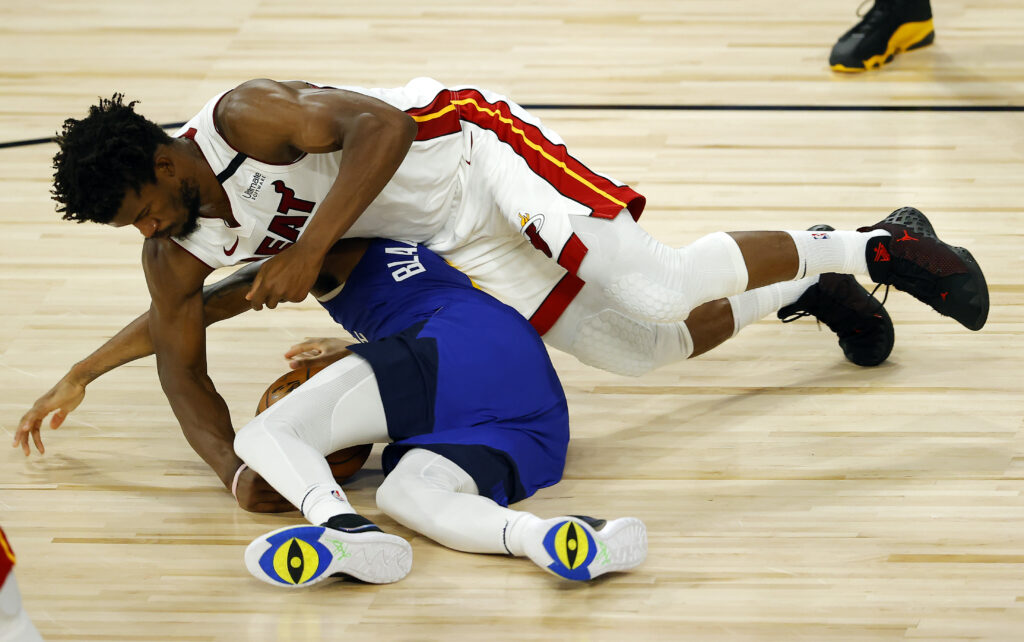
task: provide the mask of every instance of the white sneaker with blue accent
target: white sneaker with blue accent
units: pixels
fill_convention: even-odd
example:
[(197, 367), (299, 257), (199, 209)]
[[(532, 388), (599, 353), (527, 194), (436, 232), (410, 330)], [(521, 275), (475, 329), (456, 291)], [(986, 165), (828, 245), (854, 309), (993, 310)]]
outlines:
[(539, 525), (532, 527), (523, 548), (527, 555), (537, 565), (554, 574), (570, 580), (586, 581), (606, 573), (629, 570), (639, 565), (646, 559), (647, 549), (646, 527), (642, 521), (630, 517), (607, 521), (584, 516), (566, 516), (542, 521)]
[(361, 516), (352, 514), (334, 517), (324, 526), (301, 525), (286, 527), (269, 532), (254, 540), (246, 549), (244, 558), (247, 568), (254, 577), (273, 585), (291, 588), (306, 587), (338, 575), (346, 575), (368, 583), (380, 584), (396, 582), (408, 575), (412, 562), (412, 549), (408, 542), (400, 537), (382, 532), (376, 525)]

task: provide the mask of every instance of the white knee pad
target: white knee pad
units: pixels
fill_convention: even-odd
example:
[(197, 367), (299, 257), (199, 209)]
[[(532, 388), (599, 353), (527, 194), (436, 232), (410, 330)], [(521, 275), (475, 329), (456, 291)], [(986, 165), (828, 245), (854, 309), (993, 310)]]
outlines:
[(580, 265), (579, 274), (585, 281), (600, 286), (612, 307), (637, 319), (661, 323), (683, 322), (692, 309), (706, 302), (741, 292), (747, 287), (747, 272), (741, 251), (732, 237), (722, 231), (710, 234), (683, 248), (674, 249), (657, 241), (632, 220), (630, 216), (621, 214), (612, 221), (592, 220), (582, 217), (572, 217), (573, 228), (591, 250)]
[(585, 364), (624, 376), (640, 376), (658, 367), (688, 358), (693, 352), (692, 339), (685, 323), (658, 324), (634, 319), (608, 307), (607, 301), (593, 285), (587, 284), (543, 339), (551, 346), (573, 355)]
[(693, 350), (692, 340), (685, 323), (661, 324), (635, 321), (614, 310), (607, 309), (581, 320), (572, 341), (571, 352), (584, 363), (618, 374), (629, 376), (641, 376), (662, 365), (688, 358)]

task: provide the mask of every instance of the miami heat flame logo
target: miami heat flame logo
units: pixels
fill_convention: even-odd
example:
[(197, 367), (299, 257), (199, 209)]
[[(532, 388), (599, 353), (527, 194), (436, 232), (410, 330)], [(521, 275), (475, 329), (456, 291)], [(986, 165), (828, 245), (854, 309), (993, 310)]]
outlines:
[(552, 258), (552, 253), (549, 246), (540, 235), (540, 231), (544, 225), (545, 217), (543, 214), (537, 214), (519, 213), (519, 217), (521, 225), (521, 232), (531, 243), (536, 248), (544, 253), (550, 258)]

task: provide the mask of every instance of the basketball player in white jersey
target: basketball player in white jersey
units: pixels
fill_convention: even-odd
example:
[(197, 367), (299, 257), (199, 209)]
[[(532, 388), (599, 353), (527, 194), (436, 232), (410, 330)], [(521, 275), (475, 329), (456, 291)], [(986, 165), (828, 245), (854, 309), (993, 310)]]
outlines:
[(17, 560), (2, 528), (0, 528), (0, 642), (36, 642), (42, 639), (23, 606), (19, 589), (14, 573), (14, 567)]
[[(268, 256), (249, 294), (254, 309), (305, 298), (328, 249), (342, 236), (395, 236), (423, 243), (463, 270), (480, 285), (524, 314), (548, 343), (596, 366), (633, 375), (706, 351), (768, 313), (797, 306), (816, 315), (851, 316), (877, 339), (864, 352), (886, 352), (892, 338), (878, 328), (886, 319), (851, 277), (826, 293), (815, 281), (822, 273), (858, 274), (904, 290), (972, 329), (980, 329), (988, 316), (988, 293), (980, 268), (968, 252), (939, 241), (924, 215), (908, 207), (859, 232), (810, 231), (713, 233), (679, 250), (659, 244), (636, 224), (645, 199), (629, 188), (586, 168), (569, 154), (559, 138), (507, 98), (474, 88), (448, 89), (426, 78), (394, 90), (334, 89), (298, 82), (250, 81), (215, 98), (172, 139), (116, 96), (92, 108), (87, 119), (66, 121), (55, 162), (54, 195), (66, 219), (136, 227), (144, 236), (143, 265), (153, 302), (147, 324), (154, 343), (161, 383), (186, 436), (232, 430), (226, 406), (206, 374), (201, 292), (203, 280), (217, 266)], [(226, 484), (237, 463), (234, 453), (193, 444)], [(28, 432), (59, 406), (46, 402), (30, 411), (19, 430), (28, 449)], [(75, 367), (79, 381), (89, 381), (115, 365), (90, 358)]]

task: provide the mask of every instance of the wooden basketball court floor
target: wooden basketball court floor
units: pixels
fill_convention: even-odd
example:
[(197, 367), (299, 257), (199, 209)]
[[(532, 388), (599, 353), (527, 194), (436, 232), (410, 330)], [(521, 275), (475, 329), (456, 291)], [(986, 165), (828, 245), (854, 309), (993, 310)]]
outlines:
[[(993, 303), (987, 327), (973, 334), (897, 291), (888, 297), (898, 342), (887, 364), (863, 370), (845, 362), (830, 332), (806, 320), (786, 326), (769, 318), (709, 355), (631, 380), (586, 367), (563, 353), (552, 354), (570, 400), (573, 436), (564, 480), (520, 505), (544, 517), (570, 513), (641, 517), (649, 528), (649, 558), (639, 570), (572, 586), (522, 560), (451, 552), (392, 523), (373, 507), (379, 456), (348, 486), (355, 506), (412, 542), (416, 563), (408, 578), (389, 587), (338, 583), (306, 591), (278, 591), (249, 577), (240, 555), (252, 537), (300, 518), (245, 514), (189, 449), (160, 390), (152, 358), (100, 378), (61, 431), (45, 431), (46, 456), (0, 448), (0, 519), (18, 555), (17, 575), (27, 609), (46, 639), (57, 640), (571, 639), (576, 640), (1024, 640), (1024, 346), (1022, 183), (1024, 172), (1024, 6), (1004, 0), (935, 0), (937, 43), (874, 74), (843, 78), (828, 71), (825, 60), (835, 38), (855, 21), (855, 0), (770, 2), (748, 0), (515, 2), (198, 2), (22, 2), (0, 1), (0, 143), (50, 137), (66, 116), (81, 117), (97, 97), (123, 91), (157, 122), (185, 121), (214, 93), (253, 76), (367, 86), (395, 86), (421, 75), (491, 88), (532, 106), (585, 163), (633, 185), (650, 199), (642, 224), (663, 241), (680, 246), (714, 230), (801, 229), (822, 222), (844, 229), (874, 223), (896, 207), (913, 204), (928, 213), (945, 239), (969, 247), (985, 269)], [(0, 427), (9, 440), (23, 411), (73, 364), (148, 306), (136, 232), (61, 222), (48, 198), (52, 143), (0, 147)], [(293, 341), (335, 330), (313, 302), (243, 316), (210, 331), (210, 370), (239, 427), (251, 416), (259, 392), (286, 367), (280, 355)], [(931, 111), (848, 110), (852, 107), (939, 107)]]

